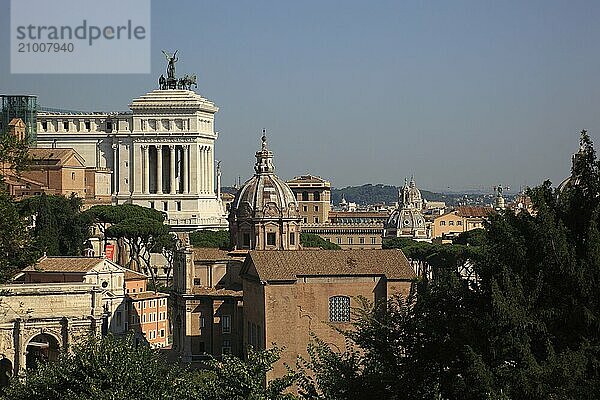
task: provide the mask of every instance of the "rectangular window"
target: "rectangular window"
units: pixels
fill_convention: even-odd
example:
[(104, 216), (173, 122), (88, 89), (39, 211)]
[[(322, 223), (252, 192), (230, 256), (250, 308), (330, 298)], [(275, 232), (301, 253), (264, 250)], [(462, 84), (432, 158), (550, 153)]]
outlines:
[(91, 131), (91, 125), (90, 121), (86, 121), (84, 122), (85, 128), (85, 129), (89, 131), (90, 129)]
[(295, 232), (294, 234), (293, 232), (289, 234), (289, 244), (291, 245), (295, 245)]
[(42, 124), (42, 129), (45, 131), (47, 131), (48, 128), (47, 121), (43, 121)]
[(196, 286), (201, 286), (201, 279), (199, 278), (193, 278), (193, 285)]
[(449, 221), (449, 226), (453, 226), (454, 225), (454, 221)]
[(68, 121), (64, 121), (63, 123), (63, 127), (65, 131), (68, 131), (69, 127), (69, 125)]
[(164, 211), (168, 211), (168, 202), (163, 202), (163, 209)]
[(275, 246), (276, 244), (276, 234), (272, 232), (268, 232), (270, 233), (267, 233), (267, 245), (271, 246)]
[(305, 216), (303, 219), (303, 223), (307, 223), (307, 219)]
[(446, 226), (445, 221), (440, 221), (440, 226), (445, 226), (445, 224)]
[(160, 337), (164, 338), (165, 336), (165, 331), (166, 330), (162, 329), (160, 331)]
[(458, 220), (460, 221), (456, 221), (456, 225), (458, 226), (462, 226), (462, 221)]
[(308, 207), (305, 205), (303, 207), (303, 212), (307, 212)]
[(319, 223), (319, 217), (314, 217), (314, 221), (315, 223)]
[(205, 318), (202, 316), (201, 315), (199, 320), (200, 326), (200, 328), (205, 328)]
[(177, 201), (176, 204), (176, 209), (177, 211), (181, 211), (181, 201)]
[(365, 239), (364, 237), (360, 237), (359, 240), (359, 244), (365, 244)]
[(227, 355), (231, 354), (231, 344), (230, 340), (226, 340), (223, 340), (222, 349), (222, 353), (223, 355)]
[(231, 318), (229, 315), (226, 315), (222, 316), (222, 322), (221, 320), (222, 326), (222, 333), (230, 333), (231, 331)]
[(107, 121), (106, 123), (106, 127), (107, 131), (111, 132), (113, 128), (112, 127), (112, 123), (111, 121)]
[(250, 234), (248, 233), (244, 233), (243, 236), (243, 246), (246, 247), (250, 247)]
[(319, 211), (319, 206), (314, 206), (314, 211), (317, 212)]
[(149, 204), (149, 208), (154, 209), (155, 207), (155, 203), (154, 201), (150, 201)]

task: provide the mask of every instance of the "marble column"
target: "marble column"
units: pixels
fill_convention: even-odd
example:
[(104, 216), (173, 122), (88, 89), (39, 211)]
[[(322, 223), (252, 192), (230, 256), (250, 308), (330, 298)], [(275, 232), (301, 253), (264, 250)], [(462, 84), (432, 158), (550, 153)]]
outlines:
[(204, 146), (200, 146), (200, 163), (199, 167), (200, 183), (200, 193), (204, 193), (206, 184), (205, 181), (205, 165), (206, 161), (205, 152), (205, 148)]
[(170, 155), (170, 194), (176, 194), (176, 178), (175, 169), (176, 165), (175, 160), (175, 145), (169, 145)]
[(157, 167), (157, 194), (163, 194), (163, 184), (162, 186), (163, 180), (162, 159), (163, 154), (162, 153), (162, 145), (156, 145), (157, 155), (157, 159), (156, 163)]
[(142, 171), (143, 177), (143, 185), (142, 192), (145, 194), (149, 194), (149, 179), (150, 175), (149, 160), (149, 149), (148, 145), (142, 145), (143, 165)]
[(214, 186), (214, 156), (213, 152), (212, 147), (208, 147), (208, 157), (207, 170), (209, 186), (208, 192), (212, 195), (215, 191)]
[(119, 191), (119, 180), (118, 159), (118, 144), (112, 146), (113, 150), (113, 182), (114, 184), (113, 189), (113, 193), (118, 195)]
[(189, 191), (189, 181), (188, 183), (189, 172), (188, 159), (189, 145), (183, 145), (182, 148), (182, 172), (181, 176), (183, 180), (183, 193), (188, 195)]

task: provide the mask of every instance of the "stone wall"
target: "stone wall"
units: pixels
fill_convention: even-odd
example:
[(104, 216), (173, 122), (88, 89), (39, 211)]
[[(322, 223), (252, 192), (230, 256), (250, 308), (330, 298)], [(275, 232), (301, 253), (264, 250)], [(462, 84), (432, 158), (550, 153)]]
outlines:
[(57, 342), (61, 350), (66, 349), (91, 334), (99, 335), (101, 330), (102, 308), (102, 298), (99, 291), (92, 285), (85, 284), (63, 283), (54, 284), (22, 284), (0, 285), (0, 358), (7, 358), (13, 366), (13, 374), (23, 375), (25, 371), (25, 362), (27, 354), (27, 345), (36, 335), (44, 333), (54, 338)]

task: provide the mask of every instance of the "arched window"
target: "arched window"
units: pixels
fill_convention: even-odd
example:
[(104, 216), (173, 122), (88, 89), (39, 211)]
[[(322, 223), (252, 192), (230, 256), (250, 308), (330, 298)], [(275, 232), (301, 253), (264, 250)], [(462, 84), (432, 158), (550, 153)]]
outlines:
[(334, 296), (329, 298), (329, 314), (330, 322), (350, 322), (350, 298), (347, 296)]

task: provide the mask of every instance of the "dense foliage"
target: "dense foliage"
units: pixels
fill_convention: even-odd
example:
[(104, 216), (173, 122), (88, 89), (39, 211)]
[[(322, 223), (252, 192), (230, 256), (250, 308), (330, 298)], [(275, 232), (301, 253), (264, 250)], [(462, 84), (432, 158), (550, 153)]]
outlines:
[(305, 248), (320, 248), (326, 250), (337, 250), (341, 249), (339, 245), (326, 240), (320, 236), (316, 234), (306, 233), (301, 233), (300, 237), (300, 241), (301, 245)]
[(191, 232), (189, 236), (190, 244), (196, 247), (209, 248), (218, 248), (224, 250), (229, 250), (233, 248), (233, 244), (232, 244), (229, 231), (225, 230), (214, 231), (208, 230), (204, 230), (200, 231)]
[(456, 273), (456, 256), (465, 248), (470, 250), (478, 246), (449, 245), (445, 251), (434, 245), (406, 244), (415, 257), (426, 257), (435, 267), (434, 279), (422, 278), (416, 284), (416, 294), (371, 307), (367, 305), (357, 312), (356, 330), (346, 333), (349, 342), (357, 344), (360, 350), (339, 352), (318, 341), (312, 347), (310, 356), (303, 368), (314, 371), (301, 380), (302, 391), (307, 398), (340, 399), (596, 399), (600, 390), (600, 253), (600, 167), (586, 133), (582, 137), (582, 149), (575, 159), (571, 184), (562, 193), (552, 189), (548, 181), (530, 192), (537, 214), (504, 212), (492, 217), (477, 252), (471, 258), (477, 279), (465, 279)]
[(43, 193), (40, 195), (24, 199), (17, 204), (22, 216), (28, 218), (31, 222), (32, 227), (29, 232), (32, 238), (33, 247), (40, 256), (44, 252), (49, 256), (74, 256), (81, 255), (89, 233), (90, 221), (80, 212), (82, 200), (73, 195), (68, 198), (61, 195), (47, 195)]
[(250, 349), (248, 359), (244, 361), (228, 355), (221, 361), (209, 361), (204, 370), (193, 371), (182, 366), (178, 363), (170, 363), (158, 352), (144, 345), (134, 345), (131, 337), (119, 338), (109, 336), (102, 339), (91, 337), (74, 347), (72, 352), (62, 353), (56, 362), (40, 365), (37, 370), (29, 372), (25, 381), (13, 379), (2, 400), (124, 400), (132, 399), (141, 400), (171, 399), (184, 400), (252, 399), (261, 400), (278, 400), (288, 398), (283, 392), (289, 387), (294, 378), (293, 374), (275, 380), (264, 386), (266, 374), (279, 356), (279, 349), (255, 352)]
[(36, 259), (37, 253), (32, 249), (31, 238), (26, 228), (26, 219), (20, 215), (17, 206), (10, 196), (0, 190), (0, 283), (7, 281), (17, 272), (21, 269), (31, 264)]

